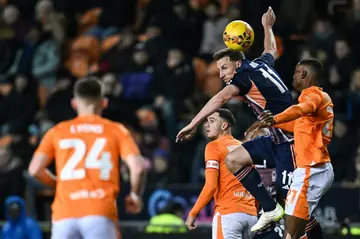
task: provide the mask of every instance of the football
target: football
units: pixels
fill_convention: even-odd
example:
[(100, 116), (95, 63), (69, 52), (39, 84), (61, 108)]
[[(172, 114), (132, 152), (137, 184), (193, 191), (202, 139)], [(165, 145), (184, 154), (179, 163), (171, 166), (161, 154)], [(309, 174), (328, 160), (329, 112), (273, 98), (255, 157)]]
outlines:
[(247, 23), (243, 21), (239, 20), (235, 20), (235, 21), (230, 22), (226, 27), (223, 33), (223, 40), (226, 46), (231, 49), (234, 50), (238, 51), (242, 51), (247, 49), (250, 48), (253, 43), (254, 39), (254, 32), (251, 26)]

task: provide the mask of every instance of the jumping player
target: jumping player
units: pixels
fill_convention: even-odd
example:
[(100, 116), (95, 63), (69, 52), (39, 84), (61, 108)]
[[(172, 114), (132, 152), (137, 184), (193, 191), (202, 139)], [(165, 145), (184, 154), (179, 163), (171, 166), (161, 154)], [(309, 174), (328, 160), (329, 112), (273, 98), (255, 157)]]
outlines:
[[(272, 28), (275, 22), (275, 15), (270, 6), (268, 10), (262, 17), (262, 24), (264, 28), (264, 51), (262, 55), (253, 61), (246, 60), (242, 52), (225, 49), (214, 54), (214, 58), (220, 71), (220, 77), (227, 85), (216, 95), (211, 99), (186, 127), (179, 132), (176, 140), (179, 141), (190, 139), (194, 134), (198, 125), (208, 116), (210, 115), (231, 99), (238, 96), (243, 96), (254, 111), (257, 116), (266, 109), (279, 113), (293, 104), (291, 95), (287, 88), (273, 68), (275, 60), (274, 59), (277, 51), (275, 39)], [(282, 171), (287, 169), (281, 167), (292, 167), (292, 157), (290, 146), (293, 137), (279, 129), (272, 130), (272, 137), (264, 137), (244, 143), (232, 151), (228, 153), (225, 162), (226, 166), (250, 193), (258, 200), (264, 211), (256, 225), (251, 229), (254, 231), (259, 230), (265, 227), (270, 223), (278, 220), (283, 217), (284, 211), (282, 207), (273, 200), (262, 183), (258, 172), (253, 168), (252, 164), (262, 164), (263, 160), (269, 156), (276, 154), (277, 162), (277, 170)], [(282, 175), (279, 171), (278, 175)]]
[(333, 104), (328, 94), (324, 92), (318, 87), (323, 68), (322, 64), (319, 60), (310, 58), (300, 61), (296, 67), (294, 75), (293, 85), (301, 94), (299, 98), (299, 104), (290, 107), (281, 113), (277, 114), (274, 117), (270, 111), (264, 111), (259, 118), (263, 123), (269, 126), (275, 126), (294, 133), (295, 138), (296, 168), (292, 175), (293, 179), (286, 200), (286, 205), (285, 209), (286, 215), (285, 221), (286, 229), (285, 234), (287, 239), (298, 239), (304, 234), (306, 226), (320, 199), (330, 187), (334, 179), (334, 175), (327, 147), (332, 137), (333, 121), (334, 116), (333, 111)]
[[(119, 191), (119, 176), (120, 166), (119, 157), (128, 166), (130, 173), (131, 192), (125, 201), (126, 211), (135, 214), (140, 212), (142, 208), (141, 196), (145, 178), (143, 159), (129, 131), (122, 125), (100, 117), (101, 112), (106, 106), (108, 102), (104, 99), (101, 83), (93, 79), (84, 79), (77, 82), (74, 87), (74, 98), (71, 103), (78, 114), (77, 118), (59, 123), (46, 133), (35, 153), (29, 167), (29, 173), (47, 185), (56, 186), (56, 191), (54, 201), (52, 205), (52, 239), (83, 238), (92, 239), (105, 238), (114, 239), (118, 237), (116, 198)], [(56, 177), (46, 168), (54, 158), (56, 166)]]
[(214, 197), (215, 203), (215, 214), (213, 219), (212, 234), (212, 239), (250, 239), (255, 234), (249, 230), (257, 221), (257, 209), (254, 198), (241, 184), (227, 168), (224, 161), (228, 152), (233, 150), (241, 144), (241, 141), (234, 139), (231, 133), (231, 129), (235, 122), (235, 118), (229, 110), (221, 108), (207, 118), (205, 125), (207, 136), (212, 141), (207, 144), (205, 151), (205, 175), (206, 181), (197, 201), (189, 214), (185, 224), (191, 230), (196, 229), (195, 220), (197, 215), (208, 202)]

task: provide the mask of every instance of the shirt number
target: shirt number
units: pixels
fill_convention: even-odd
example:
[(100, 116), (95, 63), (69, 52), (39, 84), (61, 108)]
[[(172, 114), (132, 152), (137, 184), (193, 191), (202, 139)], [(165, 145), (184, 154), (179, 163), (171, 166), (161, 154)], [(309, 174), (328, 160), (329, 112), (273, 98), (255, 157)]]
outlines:
[[(262, 73), (263, 77), (270, 80), (279, 90), (282, 93), (286, 92), (288, 90), (286, 86), (282, 81), (278, 75), (277, 76), (276, 72), (266, 65), (263, 65), (266, 67), (262, 67), (258, 69)], [(256, 68), (259, 64), (255, 62), (250, 62), (250, 66), (254, 68)]]
[[(74, 149), (74, 152), (64, 166), (60, 173), (60, 180), (63, 181), (82, 179), (85, 178), (86, 173), (85, 169), (100, 169), (100, 174), (99, 176), (101, 180), (109, 180), (110, 176), (110, 172), (113, 167), (111, 160), (111, 156), (110, 152), (104, 152), (103, 150), (106, 143), (106, 138), (97, 138), (93, 144), (90, 148), (88, 152), (84, 141), (80, 139), (73, 138), (71, 139), (63, 139), (59, 141), (60, 149)], [(75, 169), (84, 158), (85, 156), (85, 167)]]

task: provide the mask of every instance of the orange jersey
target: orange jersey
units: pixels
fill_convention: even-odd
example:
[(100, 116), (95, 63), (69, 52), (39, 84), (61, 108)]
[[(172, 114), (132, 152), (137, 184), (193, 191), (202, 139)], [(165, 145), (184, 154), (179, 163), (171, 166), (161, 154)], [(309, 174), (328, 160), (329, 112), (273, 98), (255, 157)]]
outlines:
[(52, 206), (53, 216), (53, 220), (58, 220), (68, 218), (76, 218), (91, 215), (98, 215), (107, 217), (114, 220), (117, 220), (116, 198), (119, 191), (120, 165), (119, 158), (125, 158), (130, 155), (139, 155), (139, 150), (130, 133), (123, 125), (105, 119), (94, 115), (92, 116), (80, 116), (72, 120), (62, 122), (55, 126), (47, 132), (35, 153), (47, 155), (49, 159), (55, 159), (57, 181), (55, 197)]
[(327, 93), (323, 92), (321, 88), (314, 86), (303, 90), (299, 98), (299, 104), (290, 107), (283, 112), (275, 116), (274, 119), (278, 127), (283, 127), (288, 129), (293, 128), (295, 144), (296, 162), (296, 167), (308, 167), (323, 163), (330, 162), (329, 152), (328, 154), (327, 146), (330, 142), (332, 135), (334, 114), (333, 111), (333, 104), (330, 97)]
[(228, 153), (240, 145), (241, 145), (241, 141), (237, 140), (229, 135), (225, 135), (207, 144), (205, 151), (206, 170), (212, 169), (219, 170), (218, 186), (214, 196), (215, 206), (215, 211), (223, 215), (231, 213), (243, 212), (252, 215), (257, 215), (257, 209), (255, 205), (255, 199), (243, 186), (227, 168), (225, 164), (225, 158)]

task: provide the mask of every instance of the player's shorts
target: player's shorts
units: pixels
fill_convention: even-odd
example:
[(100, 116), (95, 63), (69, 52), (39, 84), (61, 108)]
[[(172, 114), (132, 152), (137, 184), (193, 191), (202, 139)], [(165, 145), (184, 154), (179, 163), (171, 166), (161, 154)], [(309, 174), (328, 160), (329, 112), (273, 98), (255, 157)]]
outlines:
[(251, 239), (254, 234), (251, 230), (251, 227), (255, 225), (258, 219), (256, 216), (251, 215), (244, 213), (234, 213), (223, 215), (217, 212), (216, 212), (213, 219), (212, 228), (212, 239)]
[(63, 219), (52, 223), (51, 239), (82, 239), (84, 238), (89, 239), (97, 239), (101, 238), (112, 239), (117, 239), (119, 235), (118, 228), (113, 221), (108, 218), (101, 216), (87, 216), (80, 218), (75, 218)]
[(285, 213), (292, 216), (306, 220), (309, 220), (311, 216), (319, 202), (321, 198), (327, 191), (331, 186), (334, 179), (334, 175), (333, 168), (330, 162), (325, 164), (317, 167), (300, 168), (296, 168), (293, 173), (293, 177), (291, 186), (286, 199)]
[(258, 165), (262, 165), (267, 168), (276, 168), (276, 183), (278, 195), (278, 200), (285, 200), (287, 194), (291, 183), (292, 173), (294, 170), (295, 159), (294, 146), (293, 142), (287, 142), (279, 144), (275, 144), (272, 140), (272, 136), (262, 136), (250, 141), (243, 143), (243, 147), (247, 150), (253, 160), (254, 164)]
[(262, 232), (257, 232), (253, 238), (254, 239), (282, 239), (284, 234), (284, 226), (279, 224), (271, 226), (269, 229), (268, 229)]

